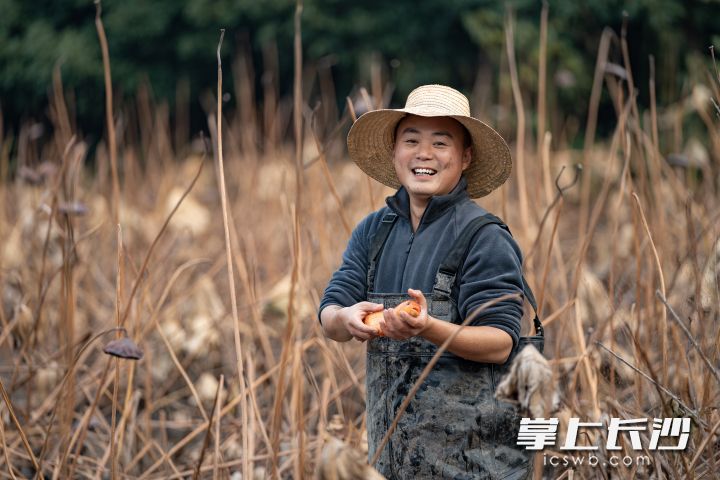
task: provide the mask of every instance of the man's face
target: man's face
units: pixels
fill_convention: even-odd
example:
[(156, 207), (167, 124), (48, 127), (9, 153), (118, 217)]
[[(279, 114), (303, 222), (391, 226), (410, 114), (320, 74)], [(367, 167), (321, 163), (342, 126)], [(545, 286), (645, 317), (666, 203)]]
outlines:
[(424, 117), (409, 115), (401, 120), (397, 128), (393, 162), (398, 179), (408, 192), (411, 198), (419, 200), (428, 200), (432, 196), (447, 194), (456, 186), (463, 171), (469, 166), (472, 155), (470, 147), (464, 147), (465, 134), (462, 125), (451, 117)]

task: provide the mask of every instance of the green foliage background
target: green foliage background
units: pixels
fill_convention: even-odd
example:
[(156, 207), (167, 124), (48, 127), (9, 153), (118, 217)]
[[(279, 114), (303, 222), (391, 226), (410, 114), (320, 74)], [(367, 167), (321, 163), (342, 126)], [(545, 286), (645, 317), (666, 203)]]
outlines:
[[(305, 64), (322, 61), (330, 62), (339, 106), (354, 86), (369, 84), (369, 59), (378, 54), (395, 89), (395, 105), (415, 86), (432, 82), (449, 84), (470, 93), (480, 68), (490, 69), (493, 99), (502, 87), (507, 89), (503, 22), (508, 8), (514, 11), (516, 52), (523, 89), (530, 96), (536, 91), (541, 2), (534, 0), (499, 2), (484, 0), (411, 0), (350, 2), (337, 0), (307, 0), (302, 14)], [(154, 0), (104, 0), (103, 19), (109, 42), (114, 86), (120, 98), (134, 98), (139, 85), (147, 80), (157, 101), (167, 99), (172, 106), (178, 80), (186, 78), (190, 83), (194, 124), (205, 124), (198, 97), (215, 86), (215, 52), (220, 28), (227, 28), (224, 56), (231, 61), (242, 49), (251, 49), (258, 86), (264, 68), (262, 50), (272, 43), (277, 46), (280, 94), (290, 93), (292, 81), (293, 0)], [(716, 26), (720, 15), (720, 3), (716, 0), (646, 0), (590, 2), (555, 0), (549, 2), (550, 21), (548, 51), (549, 94), (558, 110), (583, 122), (601, 33), (606, 26), (619, 33), (625, 11), (634, 73), (641, 103), (647, 103), (648, 54), (656, 57), (659, 102), (670, 103), (688, 89), (693, 77), (703, 77), (711, 63), (707, 48), (720, 40)], [(60, 64), (64, 85), (73, 95), (78, 122), (86, 132), (101, 133), (103, 106), (102, 60), (94, 23), (95, 5), (88, 0), (0, 0), (0, 98), (6, 130), (16, 128), (23, 120), (44, 120), (54, 65)], [(572, 81), (563, 88), (554, 88), (558, 71)]]

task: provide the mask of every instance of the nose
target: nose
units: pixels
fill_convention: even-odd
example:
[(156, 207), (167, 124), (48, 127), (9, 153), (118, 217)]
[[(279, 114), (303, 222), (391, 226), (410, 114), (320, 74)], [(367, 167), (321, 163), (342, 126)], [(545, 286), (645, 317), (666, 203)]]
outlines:
[(432, 156), (432, 142), (424, 141), (419, 142), (416, 157), (419, 159), (430, 159)]

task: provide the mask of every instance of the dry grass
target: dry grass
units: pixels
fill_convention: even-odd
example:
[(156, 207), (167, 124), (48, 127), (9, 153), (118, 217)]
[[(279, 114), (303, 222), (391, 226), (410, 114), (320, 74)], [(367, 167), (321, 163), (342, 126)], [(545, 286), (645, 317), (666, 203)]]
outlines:
[[(73, 135), (58, 75), (51, 104), (54, 138), (41, 149), (26, 135), (17, 137), (19, 174), (9, 179), (7, 138), (0, 146), (0, 379), (8, 394), (0, 406), (0, 478), (31, 477), (36, 461), (47, 477), (104, 478), (116, 467), (118, 478), (229, 478), (243, 469), (257, 478), (312, 476), (329, 433), (362, 451), (364, 439), (364, 348), (357, 343), (337, 344), (323, 338), (315, 314), (325, 283), (337, 266), (352, 225), (378, 206), (390, 190), (366, 179), (339, 151), (336, 123), (321, 125), (307, 114), (304, 130), (305, 148), (297, 150), (255, 139), (247, 132), (280, 131), (289, 123), (286, 109), (259, 109), (247, 104), (237, 118), (223, 118), (224, 173), (229, 217), (225, 231), (216, 166), (207, 165), (192, 184), (203, 154), (198, 144), (176, 146), (162, 107), (140, 98), (136, 124), (122, 124), (117, 136), (120, 193), (115, 196), (107, 146), (101, 144), (95, 154), (96, 172), (86, 169), (87, 145)], [(619, 418), (689, 416), (693, 419), (690, 444), (684, 452), (654, 454), (651, 467), (612, 470), (618, 478), (714, 476), (720, 461), (718, 437), (720, 380), (717, 375), (720, 328), (718, 281), (720, 270), (719, 124), (706, 90), (719, 99), (717, 83), (696, 91), (686, 104), (640, 111), (627, 84), (602, 70), (609, 46), (603, 42), (595, 92), (607, 88), (617, 107), (618, 124), (608, 143), (595, 142), (593, 131), (583, 152), (552, 149), (549, 139), (537, 144), (544, 152), (524, 151), (524, 197), (519, 195), (517, 178), (479, 203), (505, 217), (526, 255), (526, 271), (546, 320), (546, 353), (561, 390), (561, 416), (596, 421)], [(707, 162), (697, 167), (672, 167), (659, 151), (659, 139), (682, 127), (682, 115), (700, 117), (711, 139)], [(96, 337), (120, 324), (146, 353), (142, 361), (110, 360), (101, 349), (112, 336)], [(550, 179), (583, 158), (582, 181), (560, 194)], [(238, 323), (233, 321), (227, 259), (236, 286)], [(594, 478), (599, 472), (586, 467), (573, 473), (578, 478)], [(564, 172), (557, 185), (571, 184), (571, 172)], [(250, 81), (240, 78), (235, 85), (242, 90)], [(111, 221), (118, 211), (120, 229)], [(345, 449), (332, 442), (330, 452)], [(554, 478), (564, 470), (545, 471)], [(273, 145), (264, 152), (257, 145)]]

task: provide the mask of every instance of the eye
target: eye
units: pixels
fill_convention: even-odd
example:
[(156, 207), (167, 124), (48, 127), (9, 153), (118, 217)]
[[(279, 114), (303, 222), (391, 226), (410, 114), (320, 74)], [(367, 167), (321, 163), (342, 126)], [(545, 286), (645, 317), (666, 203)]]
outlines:
[(438, 142), (434, 142), (435, 147), (436, 146), (443, 147), (447, 146), (447, 143), (440, 141), (436, 141)]
[(405, 140), (406, 145), (407, 144), (411, 144), (413, 145), (418, 143), (416, 139), (410, 138), (409, 138)]

